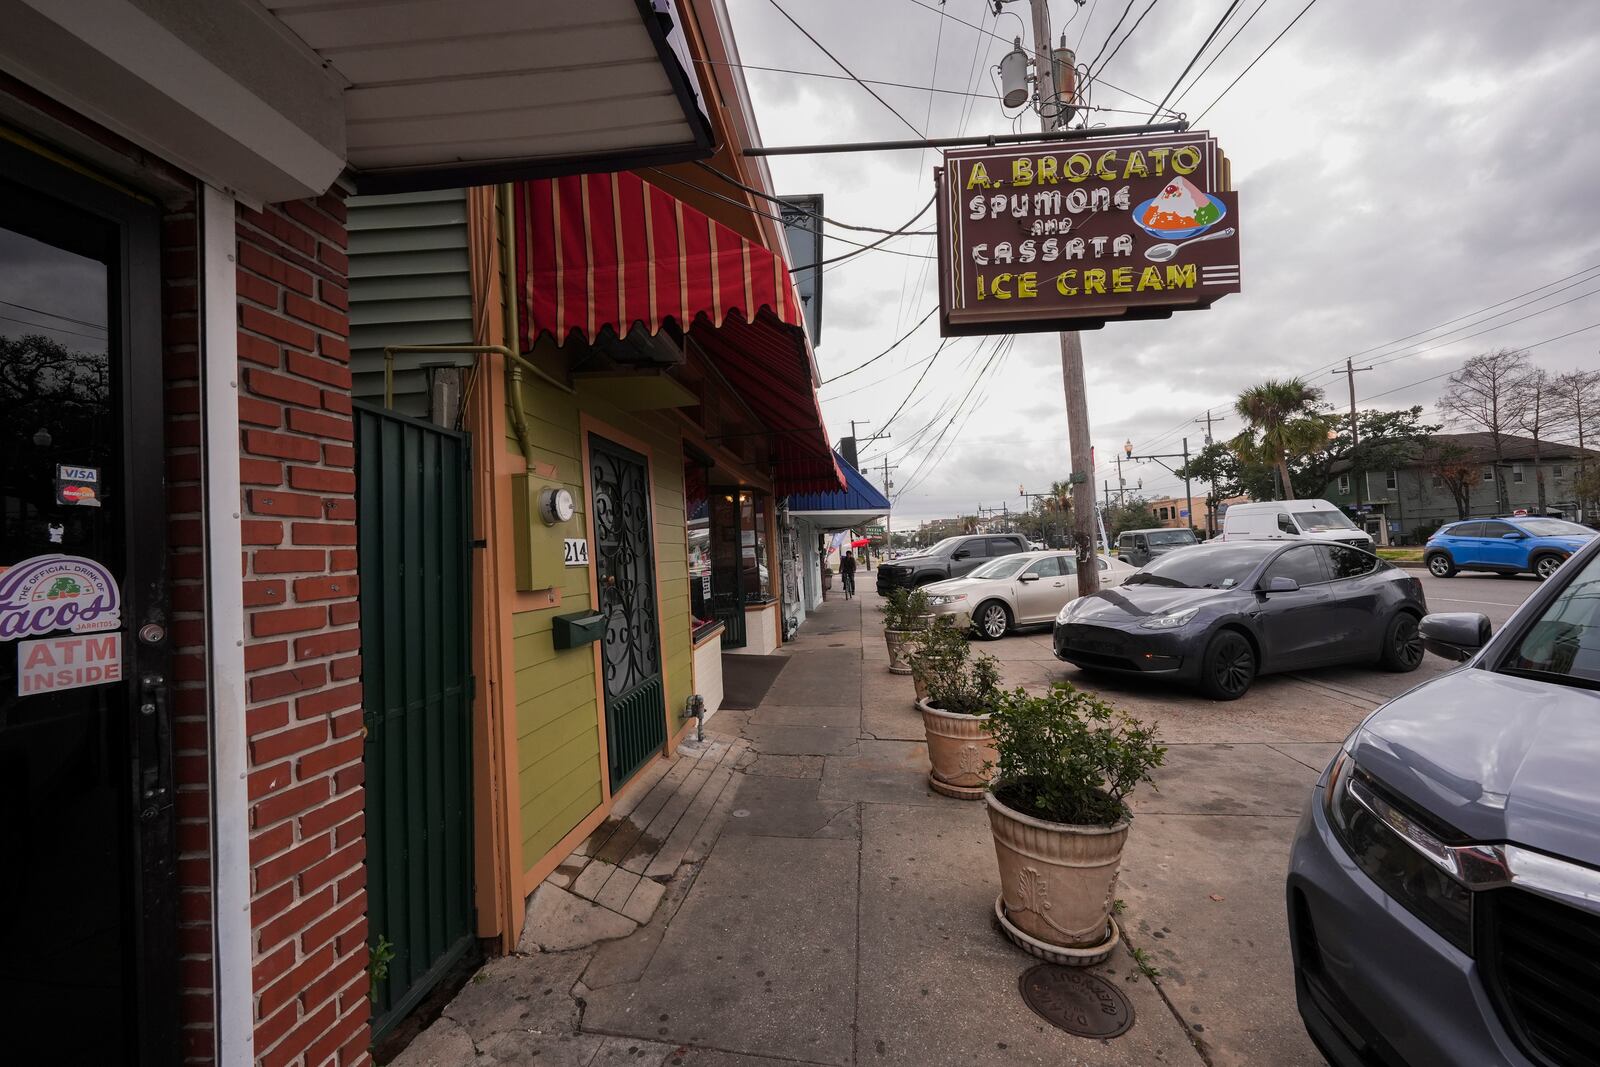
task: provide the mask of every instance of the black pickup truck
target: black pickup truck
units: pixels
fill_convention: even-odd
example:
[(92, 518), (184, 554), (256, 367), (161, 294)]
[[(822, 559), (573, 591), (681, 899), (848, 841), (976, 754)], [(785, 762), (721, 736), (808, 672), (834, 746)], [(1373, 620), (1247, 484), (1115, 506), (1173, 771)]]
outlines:
[(883, 563), (877, 569), (876, 587), (879, 594), (885, 595), (894, 588), (913, 588), (952, 578), (964, 576), (991, 559), (1028, 550), (1028, 543), (1022, 534), (958, 535), (944, 539), (922, 553)]

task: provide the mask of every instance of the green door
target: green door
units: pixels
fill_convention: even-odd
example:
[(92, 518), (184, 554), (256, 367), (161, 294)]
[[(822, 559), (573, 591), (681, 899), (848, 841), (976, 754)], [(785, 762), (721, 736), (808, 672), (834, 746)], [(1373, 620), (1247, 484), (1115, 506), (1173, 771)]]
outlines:
[(657, 614), (648, 465), (641, 455), (593, 434), (589, 437), (598, 609), (606, 618), (602, 650), (609, 773), (613, 792), (662, 747), (666, 739), (665, 708)]
[(374, 1038), (380, 1038), (399, 1021), (475, 946), (472, 898), (469, 587), (471, 578), (468, 437), (422, 421), (357, 404), (356, 413), (363, 674), (366, 739), (366, 819), (370, 942), (376, 960), (389, 956), (384, 977), (374, 983)]

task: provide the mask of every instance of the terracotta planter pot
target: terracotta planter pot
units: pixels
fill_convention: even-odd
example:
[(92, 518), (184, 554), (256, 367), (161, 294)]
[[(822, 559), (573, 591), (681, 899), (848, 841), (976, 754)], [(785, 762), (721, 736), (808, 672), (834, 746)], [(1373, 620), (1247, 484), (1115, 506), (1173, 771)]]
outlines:
[[(1001, 880), (1002, 926), (1012, 926), (1033, 940), (1075, 951), (1114, 945), (1115, 931), (1110, 914), (1121, 857), (1129, 827), (1127, 819), (1110, 826), (1059, 824), (1031, 817), (1006, 806), (990, 791), (986, 798)], [(1082, 957), (1081, 962), (1095, 962), (1091, 955)]]
[(885, 630), (885, 637), (890, 661), (889, 670), (897, 674), (911, 674), (909, 662), (910, 642), (916, 631), (905, 631)]
[(922, 698), (917, 706), (923, 718), (931, 766), (930, 784), (937, 792), (960, 799), (977, 800), (984, 795), (990, 773), (985, 766), (998, 758), (988, 728), (988, 717), (953, 714), (934, 707)]

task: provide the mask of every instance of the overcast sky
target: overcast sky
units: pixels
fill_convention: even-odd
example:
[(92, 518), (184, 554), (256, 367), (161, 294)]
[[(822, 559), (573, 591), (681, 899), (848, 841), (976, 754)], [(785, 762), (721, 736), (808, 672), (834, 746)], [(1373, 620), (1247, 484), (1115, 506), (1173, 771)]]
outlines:
[[(1199, 447), (1206, 430), (1190, 421), (1212, 410), (1218, 438), (1237, 432), (1231, 398), (1264, 376), (1302, 373), (1345, 406), (1346, 382), (1327, 373), (1336, 361), (1389, 362), (1357, 377), (1357, 397), (1376, 407), (1433, 406), (1447, 375), (1469, 356), (1497, 346), (1531, 346), (1593, 324), (1595, 329), (1539, 345), (1531, 354), (1552, 372), (1600, 364), (1600, 253), (1596, 153), (1587, 134), (1600, 93), (1600, 4), (1396, 3), (1391, 0), (1322, 0), (1201, 121), (1229, 155), (1239, 196), (1244, 292), (1161, 322), (1115, 324), (1083, 334), (1098, 490), (1125, 438), (1141, 453)], [(952, 339), (880, 444), (862, 450), (866, 467), (889, 451), (900, 522), (970, 512), (978, 505), (1018, 507), (1017, 484), (1040, 490), (1069, 470), (1057, 336), (1026, 333), (1004, 348), (935, 452), (935, 439), (999, 339)], [(859, 77), (918, 86), (872, 88), (929, 136), (1011, 131), (1013, 122), (994, 95), (990, 70), (1023, 30), (1027, 2), (1009, 3), (997, 21), (987, 0), (947, 0), (943, 11), (1008, 38), (999, 40), (907, 0), (779, 0), (788, 11)], [(826, 272), (819, 363), (825, 380), (875, 356), (937, 304), (931, 260), (868, 252)], [(770, 165), (780, 193), (822, 192), (828, 215), (846, 222), (897, 227), (931, 196), (934, 151), (773, 158)], [(767, 145), (905, 138), (912, 131), (854, 82), (746, 69), (762, 134)], [(1143, 122), (1152, 108), (1110, 85), (1159, 101), (1222, 13), (1229, 0), (1160, 0), (1105, 70), (1092, 98), (1101, 124)], [(836, 442), (854, 418), (881, 427), (906, 398), (939, 342), (935, 316), (886, 359), (823, 387), (824, 413)], [(1306, 5), (1297, 0), (1245, 0), (1195, 72), (1258, 6), (1262, 9), (1176, 107), (1194, 120)], [(766, 0), (727, 0), (744, 65), (842, 73)], [(1087, 62), (1102, 47), (1126, 0), (1052, 0), (1052, 23)], [(1123, 470), (1152, 496), (1182, 488), (1155, 464)], [(885, 247), (928, 255), (933, 237), (905, 237)], [(1119, 41), (1150, 1), (1135, 0)], [(1018, 128), (1037, 130), (1037, 115), (1015, 117)], [(851, 250), (830, 239), (828, 256)]]

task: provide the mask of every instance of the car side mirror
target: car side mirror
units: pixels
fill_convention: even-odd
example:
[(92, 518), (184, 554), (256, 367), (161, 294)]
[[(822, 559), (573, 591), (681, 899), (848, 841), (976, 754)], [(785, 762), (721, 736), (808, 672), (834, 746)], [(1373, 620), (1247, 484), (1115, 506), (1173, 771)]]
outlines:
[(1425, 649), (1444, 658), (1459, 661), (1466, 661), (1488, 643), (1492, 634), (1492, 626), (1486, 615), (1479, 613), (1447, 612), (1426, 615), (1421, 621), (1419, 629)]
[(1035, 573), (1027, 573), (1020, 576), (1019, 580), (1023, 582), (1034, 582), (1039, 580), (1041, 576)]
[(1298, 581), (1292, 578), (1283, 576), (1275, 576), (1269, 580), (1263, 592), (1272, 593), (1288, 592), (1297, 591), (1300, 587)]
[(952, 558), (958, 560), (969, 558), (971, 554), (968, 550), (958, 550), (954, 552)]

